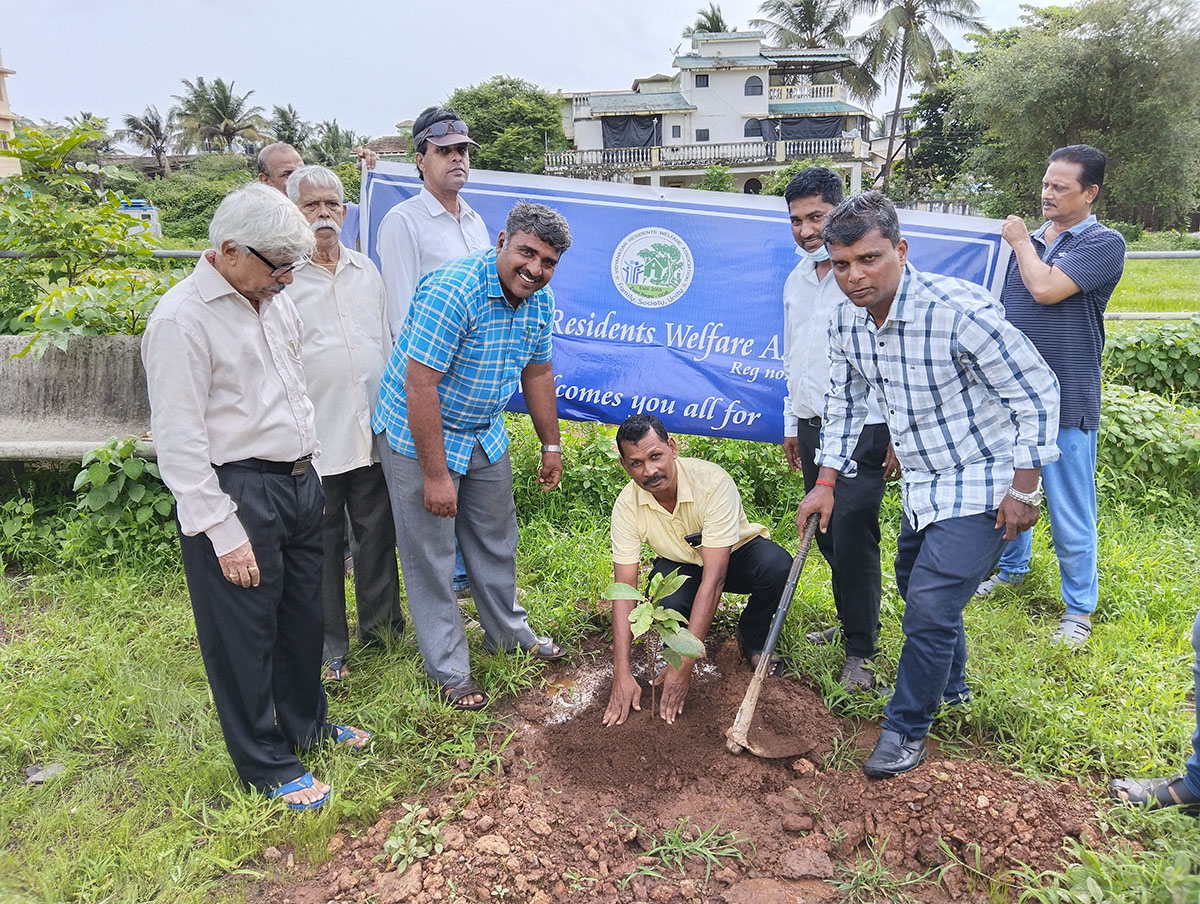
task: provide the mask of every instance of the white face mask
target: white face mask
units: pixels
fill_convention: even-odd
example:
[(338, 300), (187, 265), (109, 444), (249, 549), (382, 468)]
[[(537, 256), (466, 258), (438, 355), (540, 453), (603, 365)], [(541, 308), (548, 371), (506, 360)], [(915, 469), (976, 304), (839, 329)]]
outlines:
[(816, 263), (823, 262), (829, 260), (830, 255), (827, 247), (823, 243), (816, 251), (810, 252), (798, 245), (795, 247), (795, 253), (799, 256), (811, 262)]

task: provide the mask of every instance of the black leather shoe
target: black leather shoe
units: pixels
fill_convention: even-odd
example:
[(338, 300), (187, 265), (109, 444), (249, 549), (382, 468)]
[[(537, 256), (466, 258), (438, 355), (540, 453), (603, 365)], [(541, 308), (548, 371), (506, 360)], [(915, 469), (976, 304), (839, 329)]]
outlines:
[(910, 739), (897, 732), (883, 729), (874, 749), (864, 764), (863, 769), (866, 775), (873, 778), (889, 778), (916, 768), (924, 761), (926, 754), (924, 738)]
[(1110, 783), (1110, 791), (1114, 797), (1128, 804), (1153, 809), (1172, 807), (1179, 807), (1182, 812), (1192, 815), (1200, 815), (1200, 797), (1192, 793), (1185, 784), (1183, 774), (1167, 778), (1144, 779), (1114, 778)]
[(836, 625), (822, 630), (807, 633), (805, 636), (808, 642), (817, 645), (827, 645), (836, 642), (840, 633), (840, 627)]

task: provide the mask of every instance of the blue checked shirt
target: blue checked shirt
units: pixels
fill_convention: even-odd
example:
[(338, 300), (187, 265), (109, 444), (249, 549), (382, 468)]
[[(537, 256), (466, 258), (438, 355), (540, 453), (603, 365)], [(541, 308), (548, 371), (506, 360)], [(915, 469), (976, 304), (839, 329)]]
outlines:
[(550, 362), (552, 350), (551, 330), (554, 301), (550, 288), (543, 287), (514, 309), (504, 296), (496, 267), (496, 249), (451, 261), (422, 278), (382, 378), (379, 402), (372, 423), (377, 434), (386, 431), (390, 447), (402, 455), (418, 457), (409, 424), (404, 382), (408, 358), (445, 374), (439, 383), (445, 452), (449, 470), (465, 475), (475, 443), (479, 442), (491, 461), (499, 459), (509, 446), (502, 411), (516, 390), (525, 365)]
[(996, 510), (1010, 486), (1015, 469), (1038, 467), (1057, 459), (1059, 391), (1055, 376), (1027, 337), (1004, 319), (1002, 307), (980, 287), (962, 280), (919, 272), (907, 265), (886, 320), (877, 328), (869, 312), (846, 301), (837, 308), (830, 326), (831, 386), (825, 398), (821, 443), (816, 462), (853, 476), (858, 468), (851, 456), (865, 420), (867, 391), (876, 391), (903, 471), (904, 511), (915, 530), (944, 519)]

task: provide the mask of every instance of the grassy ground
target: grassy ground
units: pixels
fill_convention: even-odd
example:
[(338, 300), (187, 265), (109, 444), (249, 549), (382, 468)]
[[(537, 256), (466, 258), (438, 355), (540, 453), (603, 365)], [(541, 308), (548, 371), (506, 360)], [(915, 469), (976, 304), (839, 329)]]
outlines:
[(1192, 259), (1138, 259), (1126, 261), (1123, 276), (1108, 305), (1108, 311), (1173, 311), (1200, 312), (1200, 258)]
[[(295, 846), (298, 858), (320, 859), (338, 828), (363, 829), (384, 807), (457, 773), (488, 768), (486, 716), (452, 713), (437, 703), (410, 635), (387, 649), (353, 657), (354, 675), (331, 693), (331, 716), (375, 730), (373, 746), (359, 756), (325, 749), (305, 758), (310, 768), (336, 788), (331, 807), (298, 817), (274, 802), (239, 792), (220, 736), (196, 646), (185, 588), (177, 570), (90, 573), (84, 568), (0, 580), (0, 675), (0, 900), (110, 902), (238, 900), (258, 854), (269, 845)], [(1025, 585), (968, 608), (974, 703), (934, 726), (943, 746), (989, 757), (1036, 776), (1166, 775), (1181, 768), (1194, 722), (1183, 701), (1191, 688), (1189, 630), (1200, 596), (1198, 505), (1187, 498), (1155, 513), (1136, 512), (1109, 498), (1103, 505), (1101, 525), (1101, 605), (1093, 642), (1079, 654), (1052, 649), (1044, 642), (1058, 615), (1057, 576), (1044, 525), (1035, 534), (1035, 570)], [(602, 452), (604, 434), (589, 434), (568, 449), (568, 492), (540, 496), (527, 479), (534, 448), (531, 432), (518, 425), (515, 448), (522, 519), (519, 580), (534, 628), (576, 648), (584, 634), (605, 630), (607, 614), (595, 601), (610, 577), (605, 511), (596, 503), (622, 481)], [(1146, 846), (1142, 855), (1077, 849), (1071, 871), (1037, 879), (1030, 894), (1043, 901), (1192, 901), (1200, 894), (1200, 827), (1194, 819), (1116, 811), (1097, 798), (1105, 819)], [(824, 686), (829, 704), (842, 713), (878, 718), (883, 704), (868, 695), (850, 699), (836, 686), (837, 652), (803, 645), (802, 632), (831, 622), (833, 611), (825, 564), (812, 559), (782, 643), (789, 660)], [(756, 481), (754, 517), (771, 525), (780, 541), (794, 549), (796, 481), (773, 474), (763, 446), (711, 443), (694, 447), (742, 461), (743, 479)], [(537, 683), (540, 669), (523, 658), (487, 656), (475, 649), (478, 677), (496, 696)], [(892, 676), (900, 646), (900, 605), (890, 580), (885, 587), (882, 676)], [(40, 787), (23, 784), (23, 769), (33, 763), (62, 763), (67, 770)], [(900, 512), (894, 490), (885, 502), (885, 564), (891, 560)]]

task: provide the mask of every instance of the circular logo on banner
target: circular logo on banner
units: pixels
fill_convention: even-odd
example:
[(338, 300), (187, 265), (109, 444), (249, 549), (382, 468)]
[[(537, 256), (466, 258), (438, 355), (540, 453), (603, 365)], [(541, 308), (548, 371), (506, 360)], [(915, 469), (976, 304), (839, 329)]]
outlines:
[(694, 262), (689, 246), (675, 233), (659, 227), (650, 227), (637, 230), (629, 234), (619, 243), (612, 257), (611, 273), (614, 284), (622, 296), (635, 305), (647, 308), (656, 308), (670, 305), (681, 297), (689, 287), (694, 275)]

